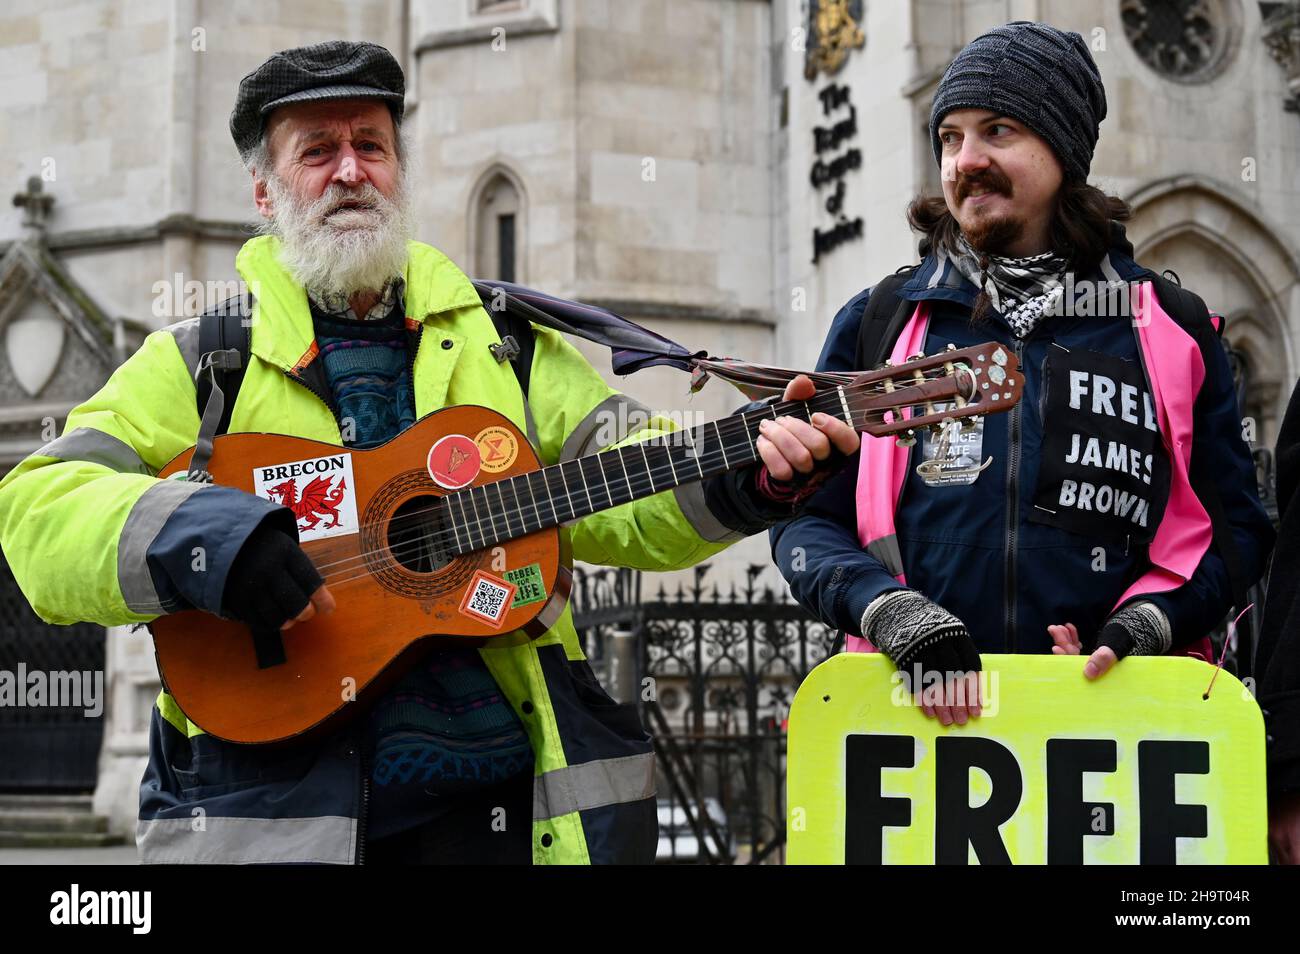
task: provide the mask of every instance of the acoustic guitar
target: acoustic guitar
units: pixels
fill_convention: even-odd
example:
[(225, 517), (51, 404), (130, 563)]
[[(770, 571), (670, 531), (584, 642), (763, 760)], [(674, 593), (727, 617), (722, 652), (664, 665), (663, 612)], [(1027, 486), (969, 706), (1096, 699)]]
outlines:
[[(867, 434), (913, 440), (919, 428), (942, 428), (962, 418), (1009, 410), (1020, 398), (1023, 381), (1015, 356), (994, 342), (878, 368), (837, 386), (821, 385), (808, 401), (787, 401), (544, 468), (523, 433), (508, 419), (485, 406), (451, 406), (429, 414), (380, 447), (357, 449), (281, 434), (237, 433), (217, 437), (209, 469), (213, 481), (279, 502), (295, 511), (300, 543), (332, 591), (338, 608), (282, 631), (254, 632), (241, 623), (192, 609), (158, 617), (150, 625), (163, 684), (189, 719), (219, 740), (270, 744), (329, 729), (385, 690), (433, 643), (481, 646), (484, 640), (526, 640), (544, 633), (563, 608), (569, 582), (558, 527), (598, 512), (759, 461), (756, 444), (761, 419), (792, 416), (808, 421), (816, 410), (838, 417)], [(166, 464), (158, 476), (184, 478), (193, 447)]]

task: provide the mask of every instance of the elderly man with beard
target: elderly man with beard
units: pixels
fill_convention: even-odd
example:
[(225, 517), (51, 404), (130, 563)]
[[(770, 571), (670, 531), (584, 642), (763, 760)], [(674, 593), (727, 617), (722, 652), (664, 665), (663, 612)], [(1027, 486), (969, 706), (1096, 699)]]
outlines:
[[(616, 705), (601, 689), (583, 655), (569, 614), (559, 602), (542, 637), (439, 651), (423, 659), (333, 737), (273, 746), (242, 746), (214, 740), (188, 719), (164, 688), (153, 712), (137, 839), (145, 862), (378, 863), (461, 862), (562, 863), (652, 861), (657, 841), (653, 748), (632, 705)], [(656, 416), (645, 430), (597, 442), (607, 420), (644, 420), (557, 332), (536, 326), (529, 394), (497, 352), (501, 342), (470, 281), (439, 251), (412, 239), (401, 69), (388, 51), (372, 44), (335, 41), (278, 53), (242, 81), (230, 124), (265, 225), (236, 257), (236, 268), (253, 293), (248, 364), (229, 419), (229, 431), (290, 433), (352, 448), (375, 447), (441, 406), (490, 405), (521, 423), (530, 418), (537, 452), (546, 464), (592, 453), (602, 444), (662, 434), (671, 425)], [(300, 547), (294, 513), (276, 501), (219, 485), (156, 478), (159, 468), (195, 442), (200, 425), (195, 392), (200, 318), (155, 331), (98, 393), (70, 413), (63, 435), (33, 454), (0, 482), (0, 539), (18, 581), (38, 614), (49, 622), (137, 623), (191, 607), (238, 620), (257, 630), (286, 629), (335, 608), (339, 599)], [(857, 434), (838, 420), (817, 414), (811, 422), (765, 421), (758, 464), (584, 518), (564, 529), (575, 558), (658, 570), (688, 566), (790, 514), (812, 486), (859, 446)], [(813, 387), (806, 377), (789, 385), (787, 399), (810, 397)]]

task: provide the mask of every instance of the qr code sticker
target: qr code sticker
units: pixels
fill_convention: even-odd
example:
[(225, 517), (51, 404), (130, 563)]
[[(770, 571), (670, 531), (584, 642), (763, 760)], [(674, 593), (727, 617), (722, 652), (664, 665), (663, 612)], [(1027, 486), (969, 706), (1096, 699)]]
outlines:
[(489, 575), (480, 570), (476, 572), (470, 582), (460, 608), (461, 613), (499, 627), (505, 618), (517, 589), (515, 585), (503, 580)]

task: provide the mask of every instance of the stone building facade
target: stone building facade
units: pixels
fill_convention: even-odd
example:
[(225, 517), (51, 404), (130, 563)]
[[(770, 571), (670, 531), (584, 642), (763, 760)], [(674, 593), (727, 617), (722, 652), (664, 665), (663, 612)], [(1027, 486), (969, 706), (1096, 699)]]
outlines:
[[(421, 239), (439, 247), (472, 275), (504, 278), (606, 305), (693, 348), (801, 368), (813, 364), (835, 310), (856, 292), (917, 258), (903, 211), (916, 192), (940, 187), (926, 127), (933, 89), (954, 52), (976, 34), (1008, 19), (1037, 19), (1080, 32), (1094, 50), (1110, 98), (1091, 180), (1134, 204), (1130, 234), (1143, 263), (1169, 269), (1224, 314), (1253, 381), (1246, 403), (1259, 447), (1271, 446), (1300, 362), (1300, 4), (1224, 0), (312, 0), (12, 0), (0, 12), (0, 167), (20, 202), (0, 212), (0, 466), (9, 466), (43, 443), (43, 428), (96, 388), (146, 333), (228, 295), (235, 254), (254, 215), (248, 183), (226, 126), (238, 79), (275, 50), (342, 36), (385, 44), (405, 66)], [(95, 806), (129, 833), (156, 681), (147, 634), (114, 630), (106, 638), (110, 692)], [(656, 368), (613, 383), (650, 405), (709, 418), (732, 410), (742, 399), (718, 382), (691, 398), (681, 372)], [(715, 560), (714, 575), (725, 579), (769, 558), (760, 537)], [(578, 343), (608, 373), (607, 355)]]

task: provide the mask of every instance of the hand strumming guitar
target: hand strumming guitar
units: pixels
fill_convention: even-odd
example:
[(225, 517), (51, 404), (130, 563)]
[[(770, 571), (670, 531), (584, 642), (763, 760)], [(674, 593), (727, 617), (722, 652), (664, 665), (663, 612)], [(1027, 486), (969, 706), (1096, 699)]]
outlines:
[(297, 622), (306, 622), (319, 612), (332, 612), (336, 603), (315, 566), (294, 539), (270, 523), (263, 522), (245, 541), (230, 569), (224, 589), (221, 615), (238, 620), (255, 629), (289, 629)]

